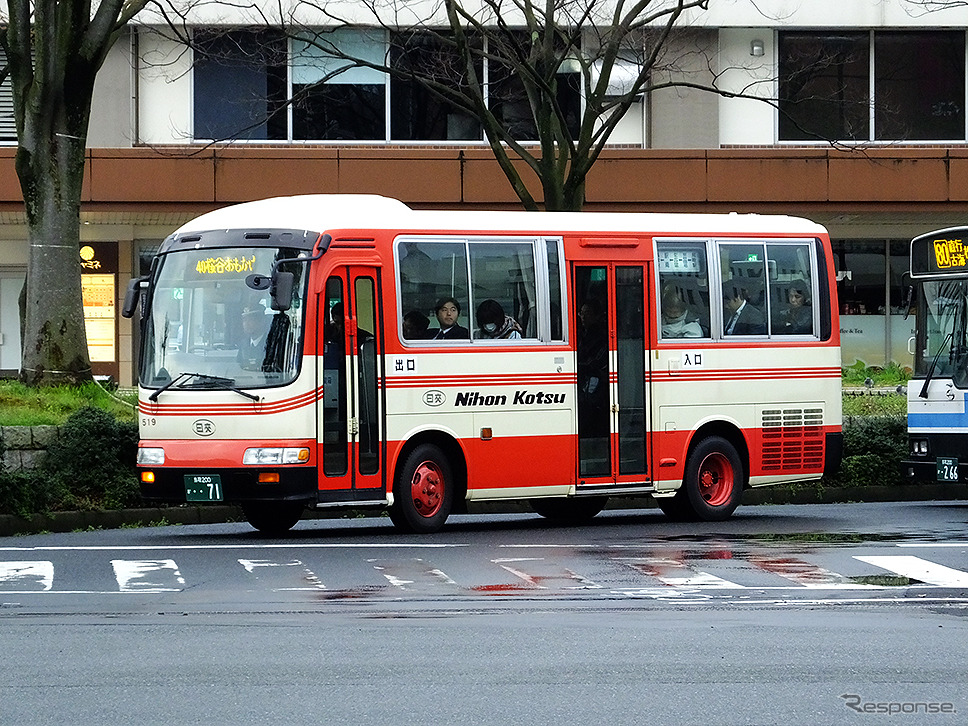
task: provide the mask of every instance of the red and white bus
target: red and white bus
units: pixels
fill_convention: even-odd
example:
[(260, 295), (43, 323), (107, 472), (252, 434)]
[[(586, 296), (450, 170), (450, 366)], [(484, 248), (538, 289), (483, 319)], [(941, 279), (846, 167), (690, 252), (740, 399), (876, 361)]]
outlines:
[(831, 249), (826, 230), (810, 221), (785, 216), (445, 211), (418, 211), (392, 199), (365, 195), (310, 195), (244, 203), (205, 214), (177, 230), (160, 246), (148, 276), (132, 282), (124, 310), (130, 316), (143, 298), (139, 409), (141, 438), (138, 460), (144, 499), (157, 502), (238, 502), (254, 528), (284, 533), (311, 507), (386, 507), (397, 528), (431, 533), (470, 502), (527, 499), (538, 514), (573, 523), (597, 515), (610, 497), (651, 495), (666, 514), (677, 519), (721, 520), (730, 517), (746, 487), (814, 480), (839, 466), (841, 447), (841, 364)]

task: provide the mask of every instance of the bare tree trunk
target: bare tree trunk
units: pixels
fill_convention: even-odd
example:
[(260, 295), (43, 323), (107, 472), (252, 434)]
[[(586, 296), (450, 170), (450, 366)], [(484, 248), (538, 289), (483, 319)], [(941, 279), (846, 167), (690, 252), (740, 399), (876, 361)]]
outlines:
[(0, 24), (0, 44), (8, 61), (2, 71), (11, 83), (18, 137), (16, 167), (25, 203), (29, 243), (20, 380), (29, 385), (78, 384), (92, 379), (83, 312), (80, 271), (80, 211), (85, 161), (85, 149), (95, 78), (107, 54), (131, 18), (144, 8), (148, 0), (100, 0), (93, 11), (90, 0), (60, 0), (56, 2), (9, 0), (7, 22)]
[(84, 160), (84, 140), (66, 133), (36, 135), (33, 148), (22, 142), (17, 155), (17, 168), (27, 203), (29, 253), (26, 286), (26, 303), (20, 380), (29, 385), (77, 384), (92, 379), (84, 321), (81, 288), (79, 247), (80, 233), (80, 202)]

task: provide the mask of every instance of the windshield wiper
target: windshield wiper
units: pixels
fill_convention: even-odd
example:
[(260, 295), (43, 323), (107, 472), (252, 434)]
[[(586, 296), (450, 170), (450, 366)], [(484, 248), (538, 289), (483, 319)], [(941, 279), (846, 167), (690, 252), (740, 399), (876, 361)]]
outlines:
[(935, 369), (942, 353), (950, 340), (951, 340), (953, 333), (949, 332), (939, 348), (928, 370), (922, 387), (919, 393), (919, 397), (926, 399), (929, 384), (934, 374)]
[[(230, 390), (254, 401), (259, 401), (261, 397), (241, 390), (235, 386), (235, 379), (224, 377), (197, 373), (190, 375), (199, 379), (197, 383), (191, 385), (191, 387), (199, 387), (213, 384), (213, 390)], [(179, 387), (189, 387), (189, 384), (185, 384)]]
[(195, 378), (199, 379), (197, 385), (213, 384), (222, 386), (215, 390), (230, 390), (251, 400), (258, 401), (261, 399), (257, 396), (241, 390), (235, 386), (235, 379), (192, 372), (182, 372), (163, 386), (149, 396), (150, 401), (157, 401), (158, 397), (177, 383), (181, 381)]

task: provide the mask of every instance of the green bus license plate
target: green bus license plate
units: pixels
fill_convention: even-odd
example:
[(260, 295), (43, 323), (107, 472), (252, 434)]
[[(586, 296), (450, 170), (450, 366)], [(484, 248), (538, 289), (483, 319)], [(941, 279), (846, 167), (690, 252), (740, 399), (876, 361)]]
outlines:
[(957, 458), (943, 457), (937, 458), (937, 480), (947, 482), (955, 482), (959, 481), (959, 463)]
[(216, 474), (206, 474), (204, 475), (185, 475), (184, 479), (186, 494), (186, 501), (191, 502), (206, 502), (223, 501), (223, 496), (220, 475)]

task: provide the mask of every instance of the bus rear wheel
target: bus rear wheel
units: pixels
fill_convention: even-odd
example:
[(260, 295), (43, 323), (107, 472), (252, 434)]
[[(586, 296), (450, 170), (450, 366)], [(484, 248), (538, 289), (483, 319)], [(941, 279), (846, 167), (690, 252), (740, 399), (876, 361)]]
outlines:
[(389, 511), (391, 520), (399, 530), (414, 533), (430, 533), (438, 531), (442, 528), (452, 508), (454, 492), (454, 480), (453, 471), (448, 458), (440, 448), (432, 444), (420, 444), (408, 455), (398, 475), (394, 488), (394, 501)]
[(745, 481), (743, 465), (735, 448), (730, 442), (720, 436), (710, 436), (700, 441), (689, 454), (686, 464), (683, 486), (676, 498), (685, 497), (679, 504), (688, 506), (695, 518), (702, 521), (723, 521), (730, 517), (740, 502)]
[(273, 501), (251, 501), (242, 503), (243, 514), (250, 525), (265, 535), (282, 535), (289, 531), (300, 519), (305, 505), (301, 502)]
[(586, 523), (597, 515), (606, 505), (608, 498), (604, 496), (595, 497), (557, 498), (534, 499), (530, 501), (531, 508), (539, 515), (557, 523), (568, 525), (576, 525)]
[(740, 502), (745, 481), (743, 466), (735, 447), (722, 437), (712, 436), (700, 441), (689, 454), (682, 485), (672, 498), (655, 498), (658, 506), (668, 518), (674, 521), (721, 521), (729, 518)]

